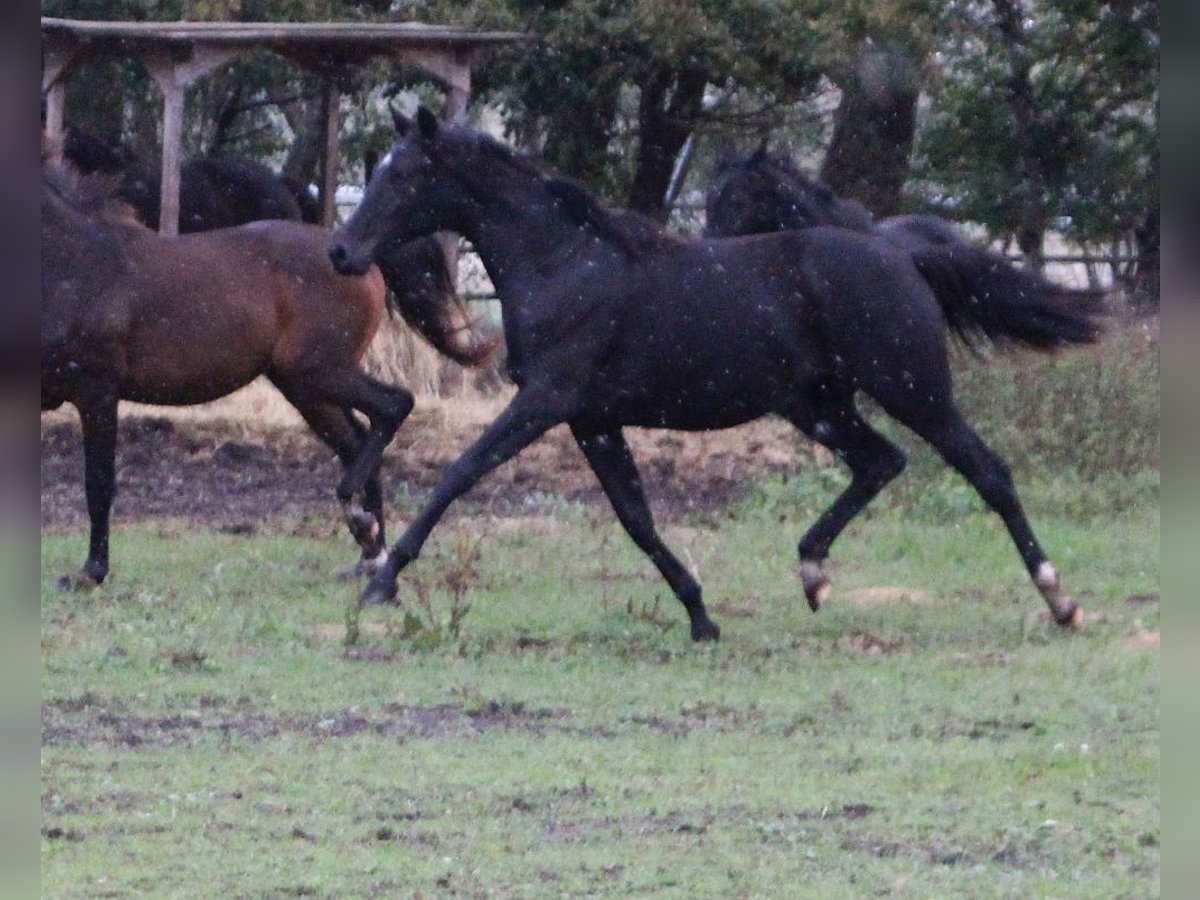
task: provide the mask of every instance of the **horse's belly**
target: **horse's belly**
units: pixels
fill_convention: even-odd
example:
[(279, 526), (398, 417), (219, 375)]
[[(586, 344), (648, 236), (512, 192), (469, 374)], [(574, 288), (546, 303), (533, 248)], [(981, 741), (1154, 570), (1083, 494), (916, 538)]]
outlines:
[(783, 387), (781, 379), (772, 378), (770, 373), (762, 370), (749, 371), (723, 367), (715, 371), (691, 373), (686, 370), (652, 371), (631, 378), (607, 393), (607, 410), (612, 417), (626, 425), (684, 430), (706, 430), (733, 427), (760, 417), (772, 409)]
[(242, 314), (234, 315), (215, 313), (206, 319), (190, 315), (142, 323), (132, 334), (126, 349), (127, 371), (122, 390), (122, 397), (137, 402), (168, 405), (188, 405), (216, 400), (244, 386), (269, 369), (273, 344), (272, 323), (261, 321), (262, 317)]
[(248, 384), (266, 369), (266, 364), (251, 358), (227, 362), (213, 359), (187, 359), (184, 352), (173, 358), (159, 358), (155, 356), (146, 356), (133, 360), (121, 392), (123, 398), (135, 402), (166, 405), (189, 405), (209, 402), (219, 399)]

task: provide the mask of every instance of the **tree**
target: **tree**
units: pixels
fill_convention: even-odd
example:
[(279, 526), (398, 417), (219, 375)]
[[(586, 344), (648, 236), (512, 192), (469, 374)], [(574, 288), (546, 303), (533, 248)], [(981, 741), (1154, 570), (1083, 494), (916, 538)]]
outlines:
[(821, 177), (837, 194), (858, 200), (879, 217), (902, 211), (902, 189), (908, 176), (918, 119), (918, 104), (933, 43), (934, 26), (942, 4), (928, 0), (888, 0), (884, 3), (855, 0), (828, 9), (821, 27), (830, 38), (825, 44), (821, 66), (841, 92), (833, 117), (833, 129), (820, 170)]
[(667, 187), (681, 147), (705, 120), (705, 95), (712, 86), (751, 85), (756, 92), (790, 101), (812, 94), (821, 73), (810, 64), (820, 37), (809, 24), (806, 5), (749, 0), (554, 0), (480, 0), (467, 6), (443, 0), (412, 10), (427, 19), (471, 26), (525, 30), (538, 39), (500, 52), (479, 72), (477, 96), (502, 107), (516, 140), (539, 150), (553, 166), (586, 181), (623, 205), (657, 217), (664, 217)]
[(1157, 62), (1159, 35), (1157, 3), (1152, 0), (987, 0), (957, 0), (948, 5), (940, 29), (940, 75), (930, 83), (930, 105), (919, 133), (916, 163), (918, 188), (937, 205), (952, 205), (955, 216), (983, 223), (993, 235), (1017, 235), (1020, 247), (1036, 265), (1046, 228), (1052, 223), (1077, 243), (1094, 245), (1144, 234), (1143, 270), (1156, 264), (1156, 229), (1146, 225), (1157, 220), (1158, 86)]

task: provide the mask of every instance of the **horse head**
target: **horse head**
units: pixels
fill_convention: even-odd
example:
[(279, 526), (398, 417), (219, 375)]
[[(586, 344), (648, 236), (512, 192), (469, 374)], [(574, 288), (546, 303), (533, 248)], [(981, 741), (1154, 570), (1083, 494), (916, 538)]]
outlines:
[(334, 266), (341, 274), (361, 274), (368, 269), (379, 248), (388, 240), (407, 240), (432, 234), (440, 230), (463, 231), (453, 212), (468, 199), (467, 190), (455, 173), (457, 159), (461, 154), (452, 127), (443, 127), (432, 112), (421, 105), (413, 121), (392, 109), (397, 138), (391, 150), (375, 168), (360, 203), (353, 214), (336, 232), (329, 253)]

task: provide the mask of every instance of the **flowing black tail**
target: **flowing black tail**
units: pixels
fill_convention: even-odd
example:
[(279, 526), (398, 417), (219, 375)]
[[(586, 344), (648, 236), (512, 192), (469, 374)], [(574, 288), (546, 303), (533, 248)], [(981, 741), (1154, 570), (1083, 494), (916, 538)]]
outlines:
[(1102, 337), (1109, 308), (1102, 290), (1082, 290), (1063, 287), (1031, 272), (1016, 267), (997, 254), (966, 244), (949, 244), (912, 250), (912, 261), (937, 296), (952, 332), (970, 347), (977, 347), (981, 336), (995, 343), (1015, 343), (1042, 349), (1093, 342)]
[(440, 243), (434, 236), (406, 242), (389, 241), (380, 246), (374, 258), (388, 288), (389, 310), (397, 313), (440, 353), (464, 366), (477, 366), (486, 361), (500, 343), (500, 334), (481, 334), (457, 292)]

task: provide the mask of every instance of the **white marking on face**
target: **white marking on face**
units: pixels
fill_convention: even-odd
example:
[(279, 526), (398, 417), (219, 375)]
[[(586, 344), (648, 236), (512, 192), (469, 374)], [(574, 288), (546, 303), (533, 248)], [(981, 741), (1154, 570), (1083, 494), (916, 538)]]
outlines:
[(385, 157), (379, 162), (378, 167), (380, 169), (385, 169), (391, 167), (393, 160), (393, 154), (390, 150)]

